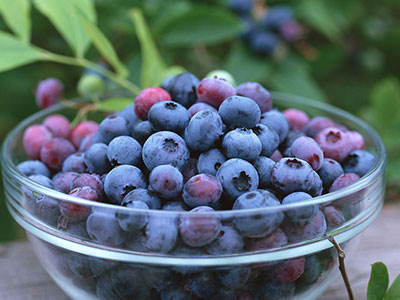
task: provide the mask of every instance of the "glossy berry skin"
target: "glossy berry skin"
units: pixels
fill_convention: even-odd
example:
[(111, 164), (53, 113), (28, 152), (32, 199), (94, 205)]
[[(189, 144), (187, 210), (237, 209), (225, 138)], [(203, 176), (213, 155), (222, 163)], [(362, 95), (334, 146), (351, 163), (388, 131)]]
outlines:
[(161, 201), (157, 195), (153, 192), (143, 188), (138, 188), (129, 192), (124, 198), (121, 204), (123, 206), (130, 206), (130, 203), (136, 202), (140, 201), (145, 203), (150, 209), (160, 209), (161, 207)]
[(86, 174), (79, 174), (74, 178), (73, 179), (70, 186), (71, 186), (70, 190), (81, 187), (89, 187), (96, 191), (96, 193), (100, 200), (102, 200), (104, 192), (104, 187), (102, 182), (98, 175), (84, 173)]
[(188, 108), (196, 102), (197, 98), (197, 94), (196, 90), (199, 83), (199, 79), (194, 75), (188, 72), (183, 73), (175, 76), (169, 79), (169, 83), (165, 85), (165, 88), (169, 93), (172, 99), (187, 108)]
[(309, 163), (310, 166), (316, 171), (320, 169), (323, 163), (324, 156), (323, 152), (315, 140), (309, 137), (300, 137), (294, 141), (290, 148), (291, 156), (299, 158), (304, 160)]
[(137, 166), (141, 163), (142, 159), (141, 160), (142, 154), (142, 147), (138, 141), (133, 138), (129, 136), (118, 136), (112, 140), (109, 144), (107, 148), (107, 157), (110, 163), (114, 166), (126, 164)]
[(48, 79), (41, 81), (38, 85), (35, 92), (36, 102), (39, 107), (43, 109), (53, 105), (59, 102), (61, 99), (63, 91), (63, 87), (62, 83), (58, 80), (54, 78), (48, 78)]
[[(83, 220), (89, 215), (91, 211), (90, 207), (85, 206), (77, 204), (67, 201), (62, 201), (60, 204), (60, 210), (61, 214), (71, 221), (78, 221)], [(80, 187), (72, 190), (69, 195), (79, 198), (97, 202), (98, 198), (96, 191), (89, 187), (85, 186), (86, 187)]]
[(227, 159), (226, 157), (220, 149), (214, 148), (202, 153), (201, 153), (197, 162), (197, 168), (199, 173), (203, 173), (208, 174), (215, 176), (219, 168)]
[(99, 210), (93, 210), (87, 219), (86, 224), (86, 228), (89, 236), (93, 240), (100, 244), (111, 246), (117, 246), (123, 243), (126, 238), (126, 233), (120, 228), (118, 220), (115, 216), (115, 212), (109, 212), (105, 210)]
[(57, 114), (53, 115), (51, 115), (44, 120), (42, 124), (51, 132), (53, 137), (58, 137), (62, 138), (69, 139), (70, 134), (71, 130), (70, 124), (67, 118), (61, 115)]
[(272, 129), (278, 134), (280, 143), (283, 142), (287, 135), (289, 131), (289, 124), (286, 118), (282, 113), (275, 109), (273, 110), (272, 110), (262, 114), (261, 118), (260, 123), (267, 126)]
[(213, 295), (217, 292), (218, 286), (217, 281), (211, 272), (201, 272), (199, 273), (191, 274), (187, 279), (186, 284), (187, 286), (193, 294), (202, 299), (211, 299)]
[(324, 215), (321, 211), (318, 211), (316, 215), (307, 223), (303, 225), (294, 224), (289, 221), (285, 221), (282, 227), (288, 238), (288, 241), (293, 243), (298, 242), (304, 241), (312, 238), (316, 238), (322, 235), (326, 232), (327, 226), (326, 221)]
[(306, 161), (300, 159), (294, 158), (283, 158), (273, 167), (271, 174), (271, 181), (275, 189), (279, 192), (285, 195), (289, 194), (293, 192), (300, 191), (306, 192), (312, 196), (317, 196), (321, 195), (322, 191), (322, 181), (318, 175), (311, 167)]
[(184, 135), (185, 140), (189, 148), (196, 151), (206, 151), (212, 148), (219, 139), (223, 132), (223, 123), (221, 118), (218, 113), (208, 110), (204, 110), (195, 114), (190, 120), (185, 130)]
[[(303, 207), (288, 209), (285, 213), (286, 217), (293, 223), (302, 225), (308, 222), (316, 215), (319, 210), (319, 205), (309, 205)], [(295, 192), (286, 196), (282, 201), (282, 205), (296, 203), (313, 199), (309, 194), (302, 192)]]
[(337, 177), (341, 176), (344, 172), (344, 171), (341, 165), (336, 161), (330, 158), (325, 158), (323, 161), (321, 168), (317, 171), (323, 183), (324, 188), (329, 188), (335, 180)]
[(257, 136), (261, 142), (262, 146), (261, 153), (261, 155), (269, 157), (274, 153), (277, 149), (279, 145), (279, 137), (277, 133), (273, 130), (267, 126), (262, 124), (257, 124), (252, 130)]
[(253, 6), (253, 2), (250, 0), (229, 0), (228, 3), (228, 8), (234, 12), (239, 15), (246, 15), (250, 14)]
[(228, 127), (233, 128), (253, 128), (259, 121), (261, 116), (261, 112), (260, 108), (257, 103), (253, 100), (247, 97), (237, 96), (231, 96), (223, 101), (220, 106), (218, 111), (223, 121)]
[(327, 231), (330, 231), (336, 229), (345, 223), (345, 218), (342, 212), (337, 208), (333, 206), (326, 206), (321, 209), (325, 217), (327, 225)]
[(222, 226), (220, 231), (216, 239), (211, 243), (207, 245), (205, 249), (209, 254), (214, 255), (224, 255), (228, 254), (239, 253), (243, 251), (244, 245), (244, 241), (242, 237), (237, 230), (230, 226)]
[(222, 188), (221, 184), (218, 179), (214, 176), (207, 174), (199, 174), (190, 178), (185, 184), (183, 190), (182, 196), (184, 201), (189, 207), (206, 206), (212, 206), (218, 201), (222, 194)]
[(249, 45), (250, 47), (256, 54), (266, 56), (271, 56), (277, 51), (279, 46), (280, 46), (280, 41), (278, 37), (278, 36), (271, 32), (263, 30), (255, 30), (249, 37)]
[(79, 152), (78, 152), (69, 156), (64, 160), (62, 168), (62, 172), (68, 172), (83, 173), (86, 171), (87, 167), (84, 161), (84, 154)]
[(75, 152), (75, 148), (68, 140), (61, 138), (53, 138), (42, 147), (40, 151), (40, 158), (43, 163), (53, 171), (57, 171), (61, 170), (64, 160), (69, 156)]
[(87, 166), (89, 171), (93, 173), (100, 174), (100, 175), (108, 172), (111, 168), (107, 155), (108, 146), (106, 144), (102, 143), (96, 143), (92, 145), (91, 145), (84, 155), (84, 160)]
[(268, 188), (272, 187), (271, 178), (271, 172), (273, 168), (275, 165), (275, 161), (267, 157), (263, 156), (260, 156), (252, 162), (257, 171), (259, 176), (259, 187), (262, 188)]
[(149, 111), (152, 106), (156, 103), (163, 101), (170, 101), (171, 97), (169, 93), (163, 89), (158, 87), (149, 88), (145, 89), (138, 94), (135, 99), (135, 112), (138, 117), (143, 120), (147, 120)]
[(215, 240), (220, 232), (221, 228), (221, 224), (219, 216), (214, 213), (214, 209), (210, 207), (206, 206), (200, 206), (191, 210), (189, 214), (185, 214), (180, 216), (179, 232), (184, 243), (189, 246), (194, 247), (201, 247), (211, 243)]
[(191, 118), (198, 112), (204, 110), (210, 110), (214, 112), (217, 112), (217, 110), (212, 106), (208, 104), (201, 102), (197, 102), (188, 108), (189, 116)]
[(42, 161), (34, 160), (29, 160), (22, 162), (17, 165), (17, 169), (26, 176), (37, 175), (43, 175), (47, 177), (50, 177), (50, 172), (46, 165), (41, 162)]
[(282, 112), (287, 119), (289, 123), (289, 126), (291, 130), (302, 130), (307, 123), (308, 123), (310, 119), (306, 113), (300, 110), (292, 108), (288, 108), (290, 109), (287, 109)]
[(163, 130), (176, 132), (178, 133), (183, 132), (189, 121), (189, 114), (186, 108), (180, 104), (176, 102), (172, 101), (163, 101), (157, 103), (152, 106), (148, 114), (148, 118), (152, 126), (155, 131), (161, 131)]
[(335, 180), (332, 184), (329, 190), (329, 192), (333, 192), (341, 189), (359, 180), (360, 178), (357, 174), (351, 173), (344, 173), (335, 179)]
[(167, 253), (171, 251), (175, 246), (177, 240), (178, 234), (178, 230), (177, 225), (174, 221), (169, 219), (154, 216), (150, 217), (146, 226), (144, 239), (142, 241), (143, 245), (149, 250), (155, 252)]
[(259, 106), (262, 114), (272, 109), (272, 98), (268, 90), (267, 90), (259, 84), (255, 82), (245, 82), (237, 87), (236, 89), (236, 93), (238, 96), (242, 96), (247, 97), (253, 99)]
[(237, 128), (227, 133), (224, 137), (222, 143), (222, 147), (226, 156), (229, 158), (239, 158), (251, 161), (257, 158), (261, 154), (262, 146), (260, 139), (257, 136), (251, 129), (243, 128)]
[(259, 179), (258, 174), (255, 168), (248, 162), (244, 160), (235, 158), (234, 159), (230, 159), (223, 163), (217, 172), (216, 176), (219, 180), (223, 188), (225, 194), (232, 200), (249, 191), (257, 189), (259, 183)]
[(130, 130), (128, 122), (125, 118), (122, 117), (117, 115), (113, 115), (113, 116), (108, 117), (101, 122), (99, 126), (99, 132), (101, 135), (105, 144), (109, 143), (116, 137), (123, 135), (125, 136), (130, 135)]
[(368, 173), (376, 163), (376, 160), (373, 154), (365, 150), (357, 150), (350, 153), (343, 163), (343, 166), (344, 172), (348, 173), (352, 173), (356, 174), (361, 177)]
[(68, 194), (71, 190), (71, 185), (73, 181), (79, 174), (74, 172), (67, 172), (63, 173), (59, 173), (55, 176), (53, 178), (54, 189), (57, 191)]
[(249, 251), (260, 251), (270, 249), (279, 248), (285, 246), (288, 242), (287, 236), (286, 235), (283, 230), (278, 227), (277, 229), (270, 234), (264, 237), (260, 238), (256, 238), (248, 239), (246, 243), (246, 249)]
[(40, 158), (40, 152), (42, 147), (48, 142), (52, 139), (52, 135), (50, 131), (45, 126), (41, 125), (32, 125), (26, 129), (23, 136), (23, 145), (25, 152), (31, 159), (36, 160)]
[(315, 137), (318, 133), (324, 129), (331, 127), (335, 127), (336, 125), (333, 121), (325, 117), (314, 117), (307, 123), (305, 125), (302, 130), (306, 133), (305, 134), (311, 137)]
[(143, 146), (142, 154), (142, 158), (144, 163), (149, 170), (153, 170), (156, 166), (161, 165), (169, 164), (181, 170), (187, 165), (190, 157), (190, 153), (188, 148), (184, 140), (180, 136), (173, 132), (167, 131), (161, 131), (153, 134), (147, 139)]
[(320, 145), (320, 147), (323, 151), (325, 157), (332, 158), (340, 163), (349, 155), (352, 150), (350, 140), (349, 142), (349, 137), (347, 133), (337, 128), (333, 127), (329, 127), (324, 129), (318, 133), (315, 137), (316, 142)]
[(173, 166), (169, 165), (159, 165), (152, 170), (149, 177), (149, 184), (152, 190), (156, 193), (163, 198), (168, 199), (172, 199), (177, 197), (181, 193), (183, 186), (183, 176), (181, 172)]
[[(257, 215), (246, 216), (246, 215), (234, 217), (234, 221), (233, 222), (236, 228), (243, 236), (257, 238), (266, 236), (270, 234), (279, 226), (283, 219), (283, 213), (278, 210), (270, 213), (261, 213)], [(244, 194), (237, 198), (232, 207), (233, 210), (250, 209), (260, 209), (268, 207), (279, 207), (280, 203), (278, 199), (271, 193), (264, 191), (255, 190)]]
[(148, 138), (155, 132), (150, 122), (148, 121), (140, 121), (133, 127), (132, 135), (133, 139), (134, 137), (142, 146)]
[(296, 281), (303, 274), (305, 266), (306, 260), (304, 257), (297, 257), (299, 258), (290, 259), (283, 262), (274, 267), (273, 277), (277, 283), (290, 283)]
[(235, 89), (227, 80), (221, 79), (213, 77), (214, 78), (205, 78), (198, 83), (197, 91), (197, 95), (200, 102), (206, 103), (216, 108), (218, 108), (225, 99), (236, 94)]
[(146, 180), (141, 170), (134, 166), (128, 165), (122, 165), (115, 168), (108, 173), (105, 179), (104, 190), (110, 201), (115, 204), (120, 204), (126, 195), (131, 191), (138, 188), (147, 188)]
[(80, 144), (84, 138), (88, 135), (92, 133), (96, 133), (98, 130), (99, 126), (96, 122), (90, 121), (83, 121), (78, 124), (71, 132), (70, 139), (73, 144), (75, 148), (79, 148)]

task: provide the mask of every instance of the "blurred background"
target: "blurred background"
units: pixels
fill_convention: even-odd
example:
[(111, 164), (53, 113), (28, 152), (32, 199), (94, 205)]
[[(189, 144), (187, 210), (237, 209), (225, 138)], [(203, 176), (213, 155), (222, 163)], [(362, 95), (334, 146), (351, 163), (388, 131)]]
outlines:
[[(388, 149), (390, 159), (387, 181), (387, 201), (396, 201), (400, 192), (400, 79), (400, 2), (396, 0), (334, 0), (261, 1), (241, 0), (142, 0), (95, 0), (98, 17), (98, 25), (111, 41), (119, 55), (129, 68), (131, 80), (140, 86), (140, 70), (142, 57), (134, 29), (127, 15), (128, 8), (138, 7), (142, 10), (161, 55), (168, 65), (179, 65), (200, 77), (215, 69), (223, 69), (232, 73), (238, 84), (245, 81), (258, 81), (271, 90), (292, 93), (320, 100), (342, 108), (364, 119), (380, 132)], [(50, 63), (36, 63), (0, 74), (0, 141), (20, 121), (38, 110), (33, 95), (37, 82), (49, 77), (59, 78), (64, 84), (66, 98), (77, 97), (76, 86), (83, 69)], [(65, 42), (48, 20), (32, 7), (32, 43), (61, 54), (71, 55)], [(0, 184), (0, 242), (21, 238), (24, 236), (5, 208), (3, 189)], [(89, 51), (88, 56), (95, 61), (102, 61), (95, 51)], [(8, 31), (4, 21), (0, 17), (0, 30)]]

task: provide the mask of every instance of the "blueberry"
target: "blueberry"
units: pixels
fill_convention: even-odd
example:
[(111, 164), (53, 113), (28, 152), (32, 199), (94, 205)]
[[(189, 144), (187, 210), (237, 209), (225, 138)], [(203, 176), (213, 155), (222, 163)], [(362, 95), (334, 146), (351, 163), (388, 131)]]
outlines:
[(262, 114), (261, 118), (260, 123), (269, 127), (274, 130), (278, 134), (280, 143), (283, 142), (287, 135), (289, 131), (289, 124), (286, 118), (282, 113), (275, 109), (270, 111), (269, 111)]
[(338, 162), (334, 160), (329, 158), (325, 158), (323, 161), (321, 168), (317, 171), (323, 183), (324, 188), (329, 188), (335, 180), (338, 177), (344, 173), (344, 171), (342, 167)]
[(224, 137), (222, 142), (222, 146), (225, 154), (228, 158), (239, 158), (251, 161), (257, 158), (261, 153), (262, 148), (262, 144), (260, 140), (257, 136), (251, 129), (243, 128), (237, 128), (227, 133)]
[(238, 253), (242, 252), (244, 247), (244, 242), (242, 236), (233, 228), (229, 226), (222, 226), (220, 231), (217, 237), (211, 244), (207, 245), (205, 249), (209, 254), (214, 255), (222, 255)]
[[(127, 212), (118, 212), (116, 215), (119, 225), (124, 231), (136, 233), (140, 230), (146, 225), (147, 221), (147, 212), (137, 211), (131, 212)], [(149, 209), (148, 205), (144, 202), (140, 201), (132, 201), (128, 203), (123, 203), (121, 204), (127, 207), (143, 210), (147, 210)]]
[(178, 230), (177, 225), (173, 218), (169, 219), (164, 217), (161, 218), (156, 216), (151, 216), (153, 217), (149, 217), (147, 225), (146, 224), (145, 235), (143, 241), (143, 245), (149, 250), (155, 252), (159, 252), (166, 253), (171, 251), (175, 246), (177, 240), (178, 234)]
[(43, 109), (58, 103), (61, 99), (63, 91), (63, 85), (58, 79), (52, 78), (48, 78), (48, 79), (41, 81), (38, 85), (35, 92), (36, 102), (39, 107)]
[[(286, 215), (292, 223), (302, 225), (306, 223), (312, 219), (317, 213), (319, 209), (319, 205), (309, 205), (304, 207), (290, 209), (285, 212)], [(295, 192), (286, 196), (282, 201), (282, 205), (296, 203), (303, 201), (306, 201), (313, 198), (309, 194), (302, 192)]]
[(91, 145), (85, 153), (84, 156), (84, 161), (87, 166), (89, 171), (93, 173), (99, 174), (103, 174), (108, 172), (111, 168), (107, 155), (108, 147), (106, 144), (102, 143), (96, 143), (92, 145)]
[(99, 132), (101, 135), (104, 143), (107, 144), (113, 139), (118, 136), (125, 135), (130, 135), (130, 129), (128, 121), (123, 117), (121, 116), (115, 115), (111, 115), (113, 116), (108, 117), (101, 122), (99, 126)]
[(53, 179), (54, 189), (57, 191), (68, 194), (71, 190), (71, 185), (73, 181), (79, 174), (78, 174), (74, 172), (68, 172), (64, 173), (58, 173)]
[(246, 249), (249, 251), (260, 251), (277, 248), (280, 248), (288, 244), (288, 239), (286, 235), (283, 230), (278, 227), (277, 229), (270, 234), (262, 238), (257, 238), (247, 239), (246, 242)]
[(277, 207), (276, 211), (268, 213), (265, 212), (248, 216), (244, 215), (235, 217), (233, 221), (236, 228), (243, 236), (250, 237), (263, 237), (271, 233), (279, 226), (283, 219), (283, 213), (279, 211), (280, 202), (273, 194), (265, 191), (256, 190), (254, 191), (248, 192), (238, 197), (234, 203), (232, 210), (251, 209), (260, 209), (268, 207)]
[(323, 152), (315, 140), (309, 137), (300, 137), (294, 141), (290, 148), (291, 156), (299, 158), (304, 160), (308, 162), (312, 168), (316, 171), (320, 169), (323, 163), (324, 156)]
[(86, 221), (71, 222), (65, 218), (63, 217), (58, 219), (58, 224), (57, 229), (71, 236), (82, 239), (86, 240), (90, 240), (90, 238), (87, 232), (86, 227)]
[(104, 188), (105, 193), (109, 198), (112, 203), (116, 204), (120, 204), (126, 195), (131, 191), (138, 188), (147, 188), (147, 184), (144, 176), (140, 169), (136, 167), (129, 165), (122, 165), (115, 168), (107, 174), (105, 181)]
[(204, 110), (210, 110), (214, 112), (217, 112), (217, 110), (212, 106), (208, 104), (201, 102), (197, 102), (188, 108), (188, 110), (190, 118), (191, 118), (198, 112)]
[(143, 120), (148, 120), (148, 113), (152, 106), (156, 103), (163, 101), (170, 101), (171, 97), (168, 92), (161, 88), (157, 87), (148, 88), (143, 90), (136, 96), (135, 101), (135, 112), (138, 117)]
[(179, 230), (181, 237), (185, 244), (192, 247), (201, 247), (209, 244), (216, 239), (221, 230), (221, 226), (220, 217), (212, 212), (215, 212), (211, 207), (205, 206), (200, 206), (191, 210), (190, 213), (184, 214), (180, 216), (180, 221)]
[(210, 299), (217, 291), (218, 286), (217, 281), (211, 272), (199, 272), (201, 273), (196, 273), (191, 275), (187, 278), (186, 285), (191, 291), (193, 294), (202, 299)]
[(325, 157), (334, 159), (340, 163), (352, 152), (352, 144), (348, 132), (343, 131), (340, 129), (333, 127), (329, 127), (324, 129), (318, 133), (315, 137), (316, 142), (320, 145), (320, 147), (323, 151)]
[(84, 121), (79, 123), (71, 132), (70, 139), (73, 144), (75, 148), (79, 148), (82, 141), (87, 135), (98, 132), (99, 125), (95, 122), (88, 120), (89, 121)]
[(154, 289), (161, 294), (165, 290), (169, 290), (172, 288), (177, 287), (180, 277), (176, 275), (173, 271), (166, 267), (154, 267), (146, 266), (140, 270), (141, 274), (146, 285), (150, 288)]
[(253, 164), (257, 171), (259, 176), (259, 187), (262, 188), (268, 188), (272, 186), (271, 179), (271, 172), (274, 166), (275, 166), (275, 162), (271, 159), (267, 157), (263, 156), (260, 156), (254, 160)]
[(39, 174), (35, 175), (30, 175), (29, 178), (30, 179), (50, 189), (53, 189), (53, 183), (51, 179), (50, 179), (46, 176)]
[(41, 162), (42, 161), (34, 160), (29, 160), (20, 163), (17, 165), (17, 169), (26, 176), (37, 175), (43, 175), (47, 177), (50, 177), (50, 172), (46, 165)]
[(277, 149), (279, 145), (279, 137), (277, 133), (273, 130), (267, 126), (262, 124), (257, 124), (252, 130), (257, 136), (262, 144), (261, 155), (269, 157), (274, 153)]
[(311, 167), (306, 161), (300, 159), (294, 158), (283, 158), (278, 162), (277, 162), (272, 170), (271, 175), (271, 181), (275, 189), (279, 192), (285, 195), (289, 194), (293, 192), (300, 191), (306, 192), (312, 196), (317, 196), (321, 195), (322, 191), (322, 181), (318, 175)]
[(70, 135), (71, 129), (69, 121), (66, 117), (63, 116), (58, 114), (54, 114), (56, 115), (51, 115), (46, 118), (43, 122), (42, 124), (50, 131), (53, 137), (58, 137), (62, 138), (69, 139)]
[(247, 97), (237, 96), (231, 96), (223, 101), (220, 106), (218, 111), (223, 121), (228, 127), (233, 128), (252, 128), (259, 122), (261, 115), (260, 107), (258, 105), (255, 101)]
[(166, 202), (162, 207), (161, 209), (163, 210), (170, 211), (188, 211), (189, 209), (185, 203), (181, 201), (169, 201), (171, 202)]
[(329, 192), (333, 192), (341, 189), (359, 180), (360, 178), (357, 174), (351, 173), (344, 173), (335, 179), (335, 181), (334, 181), (329, 189)]
[(107, 156), (109, 161), (113, 166), (126, 164), (129, 165), (139, 166), (141, 162), (142, 150), (142, 146), (134, 138), (127, 136), (120, 136), (113, 139), (109, 144), (107, 150)]
[(307, 257), (306, 256), (306, 260), (303, 274), (301, 276), (298, 281), (300, 283), (306, 284), (310, 284), (315, 283), (322, 274), (324, 270), (323, 269), (323, 265), (317, 255), (311, 255)]
[(222, 120), (218, 113), (214, 112), (210, 110), (202, 110), (195, 114), (190, 120), (188, 125), (185, 130), (184, 137), (187, 144), (192, 150), (199, 151), (205, 151), (211, 149), (218, 140), (223, 133), (223, 125)]
[(296, 287), (294, 283), (278, 283), (274, 281), (270, 280), (266, 281), (261, 284), (261, 288), (258, 292), (258, 295), (260, 297), (255, 299), (281, 300), (288, 300), (293, 298), (295, 294), (295, 289)]
[(258, 174), (256, 170), (251, 164), (244, 160), (235, 158), (236, 159), (230, 159), (223, 163), (217, 172), (216, 176), (219, 180), (223, 188), (224, 193), (231, 199), (235, 199), (244, 193), (257, 189), (259, 183), (259, 179)]
[(293, 16), (293, 11), (290, 7), (283, 5), (278, 5), (268, 9), (262, 20), (263, 24), (266, 28), (274, 29), (275, 30), (279, 30), (281, 26), (287, 22), (292, 20)]
[(160, 294), (160, 300), (186, 300), (191, 298), (190, 292), (186, 290), (182, 287), (178, 286), (173, 285), (175, 286), (170, 286), (162, 290)]
[(352, 173), (356, 174), (361, 177), (368, 173), (376, 163), (376, 160), (373, 154), (365, 150), (357, 150), (352, 152), (351, 152), (344, 162), (343, 161), (343, 166), (344, 172), (348, 173)]
[(152, 190), (154, 191), (163, 198), (170, 199), (175, 198), (181, 193), (183, 186), (183, 176), (181, 172), (173, 166), (169, 165), (159, 165), (152, 170), (149, 177), (149, 184)]
[(275, 34), (269, 31), (263, 30), (254, 30), (249, 37), (249, 44), (251, 49), (256, 53), (260, 55), (271, 56), (275, 54), (278, 49), (279, 45), (280, 47), (280, 42), (279, 37)]
[(333, 206), (327, 206), (321, 209), (325, 217), (327, 225), (327, 231), (331, 231), (338, 228), (339, 227), (345, 223), (345, 218), (342, 212), (337, 208)]
[(40, 197), (36, 199), (35, 207), (33, 209), (33, 213), (41, 220), (45, 223), (51, 226), (55, 226), (60, 215), (60, 212), (59, 201), (45, 195)]
[(40, 158), (43, 163), (50, 169), (54, 171), (60, 171), (62, 167), (64, 160), (69, 156), (75, 152), (75, 149), (71, 142), (65, 139), (61, 138), (54, 138), (44, 144), (40, 151)]
[(135, 110), (134, 104), (131, 104), (126, 107), (121, 111), (117, 114), (123, 117), (128, 121), (128, 126), (129, 124), (130, 131), (132, 131), (135, 125), (141, 121), (139, 117), (136, 115)]
[(272, 98), (269, 92), (264, 87), (259, 84), (255, 82), (245, 82), (238, 86), (236, 90), (236, 95), (241, 96), (247, 97), (253, 99), (259, 106), (262, 114), (263, 113), (264, 113), (270, 110), (271, 110), (272, 104)]
[(218, 69), (217, 70), (213, 70), (208, 73), (207, 74), (205, 77), (210, 78), (216, 77), (221, 79), (225, 79), (227, 81), (233, 85), (231, 86), (236, 86), (236, 82), (232, 74), (224, 70)]
[(282, 227), (286, 234), (289, 242), (300, 242), (320, 237), (326, 232), (327, 226), (326, 221), (324, 215), (320, 210), (310, 221), (303, 225), (295, 224), (287, 220), (283, 223), (283, 227)]
[(87, 231), (92, 240), (96, 241), (97, 243), (112, 246), (117, 246), (123, 243), (126, 238), (126, 233), (122, 230), (116, 217), (114, 212), (97, 209), (92, 211), (92, 212), (87, 219), (86, 225)]
[(197, 164), (197, 168), (199, 173), (203, 173), (208, 174), (215, 176), (219, 168), (227, 159), (226, 157), (220, 149), (214, 148), (204, 152), (202, 152), (199, 157)]
[(184, 140), (180, 136), (173, 132), (167, 131), (161, 131), (155, 133), (149, 137), (143, 146), (142, 155), (143, 161), (146, 166), (149, 170), (153, 170), (156, 166), (161, 165), (169, 164), (181, 170), (187, 165), (190, 157), (190, 153), (188, 148)]
[[(71, 221), (80, 221), (85, 219), (90, 213), (91, 208), (87, 205), (82, 205), (76, 204), (70, 201), (63, 200), (60, 204), (60, 213), (66, 218)], [(98, 202), (98, 196), (95, 190), (88, 186), (84, 187), (80, 187), (74, 189), (68, 194), (74, 197), (88, 200)]]
[(297, 130), (290, 130), (288, 133), (288, 134), (282, 144), (280, 145), (282, 148), (281, 150), (283, 151), (290, 148), (293, 143), (297, 138), (305, 136), (305, 133), (301, 131)]
[(186, 166), (182, 171), (183, 179), (185, 184), (191, 177), (192, 177), (199, 173), (197, 167), (198, 158), (191, 157), (189, 160), (188, 164)]
[(284, 261), (275, 266), (273, 272), (273, 276), (274, 280), (278, 283), (289, 283), (294, 282), (303, 274), (305, 266), (306, 261), (304, 257), (297, 257), (299, 258), (295, 258)]
[(319, 132), (326, 128), (333, 127), (337, 126), (336, 125), (333, 121), (325, 117), (315, 117), (310, 120), (304, 125), (303, 130), (305, 134), (311, 137), (315, 137)]
[(144, 188), (136, 188), (128, 193), (124, 198), (121, 204), (121, 205), (125, 206), (129, 206), (129, 203), (136, 202), (134, 201), (139, 201), (143, 202), (151, 209), (160, 209), (161, 207), (161, 201), (155, 193)]
[(165, 130), (180, 133), (185, 129), (189, 121), (189, 114), (186, 108), (180, 104), (176, 102), (172, 101), (164, 101), (156, 103), (152, 106), (148, 114), (148, 118), (154, 130), (157, 131)]
[(71, 271), (75, 274), (81, 278), (90, 278), (97, 277), (104, 273), (113, 267), (114, 263), (96, 257), (83, 255), (75, 252), (68, 252), (68, 265)]
[(137, 141), (143, 145), (148, 138), (149, 137), (155, 132), (150, 122), (148, 121), (139, 121), (133, 128), (132, 135)]
[(172, 99), (187, 108), (188, 108), (195, 103), (197, 99), (197, 95), (196, 90), (199, 83), (199, 79), (194, 75), (188, 72), (183, 73), (170, 78), (168, 84), (165, 84), (165, 88), (170, 94)]
[(242, 15), (249, 15), (251, 12), (253, 6), (253, 2), (250, 0), (229, 0), (228, 3), (228, 8), (230, 9), (237, 14)]
[(72, 190), (79, 187), (89, 187), (93, 189), (96, 193), (99, 198), (100, 199), (104, 198), (104, 187), (102, 182), (98, 175), (94, 174), (88, 174), (84, 173), (86, 174), (79, 174), (74, 178), (73, 178), (70, 186), (70, 190)]
[(62, 172), (68, 172), (83, 173), (86, 171), (87, 167), (84, 160), (84, 154), (80, 152), (73, 154), (66, 158), (63, 164), (62, 168)]
[(307, 114), (304, 112), (300, 110), (292, 108), (288, 108), (290, 109), (287, 109), (282, 112), (288, 120), (290, 129), (292, 130), (301, 131), (304, 127), (309, 121), (310, 120)]
[(282, 153), (277, 149), (270, 157), (270, 159), (271, 159), (276, 162), (279, 162), (283, 157)]
[(236, 94), (235, 89), (228, 81), (218, 78), (214, 77), (212, 78), (203, 78), (198, 85), (197, 90), (197, 94), (199, 101), (209, 104), (217, 109), (225, 99)]
[(231, 268), (227, 270), (223, 270), (219, 271), (216, 273), (218, 278), (225, 287), (233, 289), (237, 289), (243, 286), (247, 282), (250, 277), (251, 273), (251, 268), (247, 267), (242, 267), (238, 268)]
[(206, 206), (212, 206), (218, 201), (221, 196), (222, 192), (222, 188), (221, 184), (218, 179), (214, 176), (207, 174), (198, 174), (189, 179), (184, 186), (182, 196), (184, 201), (189, 207)]

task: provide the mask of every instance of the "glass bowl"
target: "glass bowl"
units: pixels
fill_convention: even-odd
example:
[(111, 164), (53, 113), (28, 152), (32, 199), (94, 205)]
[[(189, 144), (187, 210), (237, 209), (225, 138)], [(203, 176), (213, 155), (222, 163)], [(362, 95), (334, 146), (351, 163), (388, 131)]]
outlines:
[[(292, 107), (303, 110), (311, 116), (325, 116), (342, 125), (363, 135), (367, 149), (376, 156), (376, 165), (358, 181), (340, 190), (299, 203), (258, 209), (190, 213), (183, 211), (143, 210), (79, 199), (45, 187), (29, 179), (17, 170), (16, 165), (27, 158), (22, 147), (22, 135), (28, 126), (41, 122), (50, 114), (59, 113), (71, 118), (78, 112), (74, 106), (63, 103), (40, 112), (25, 120), (10, 133), (3, 144), (1, 158), (4, 185), (8, 209), (14, 218), (25, 230), (42, 265), (59, 286), (73, 299), (236, 299), (240, 300), (259, 299), (317, 299), (338, 274), (336, 250), (327, 238), (332, 235), (349, 255), (356, 246), (356, 237), (370, 225), (380, 212), (383, 203), (385, 182), (384, 176), (387, 157), (383, 143), (377, 133), (367, 124), (350, 114), (329, 105), (296, 96), (274, 93), (273, 97), (275, 105), (281, 109)], [(296, 225), (287, 220), (288, 214), (315, 208), (318, 212), (309, 223)], [(81, 211), (78, 219), (70, 221), (60, 216), (60, 209), (73, 209)], [(122, 230), (118, 223), (122, 220), (131, 220), (129, 232)], [(105, 116), (98, 112), (90, 118), (99, 121)], [(215, 239), (211, 244), (204, 240), (211, 236)]]

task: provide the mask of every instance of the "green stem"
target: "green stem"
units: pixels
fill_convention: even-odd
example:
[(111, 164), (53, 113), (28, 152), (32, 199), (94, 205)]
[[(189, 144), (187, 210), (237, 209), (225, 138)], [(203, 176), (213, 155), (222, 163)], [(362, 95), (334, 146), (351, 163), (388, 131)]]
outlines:
[(100, 67), (96, 64), (84, 58), (77, 58), (65, 56), (57, 54), (42, 49), (38, 49), (42, 52), (42, 60), (51, 61), (69, 65), (78, 66), (92, 69), (118, 84), (122, 87), (128, 90), (133, 94), (136, 95), (142, 90), (134, 84), (128, 80), (104, 68)]

